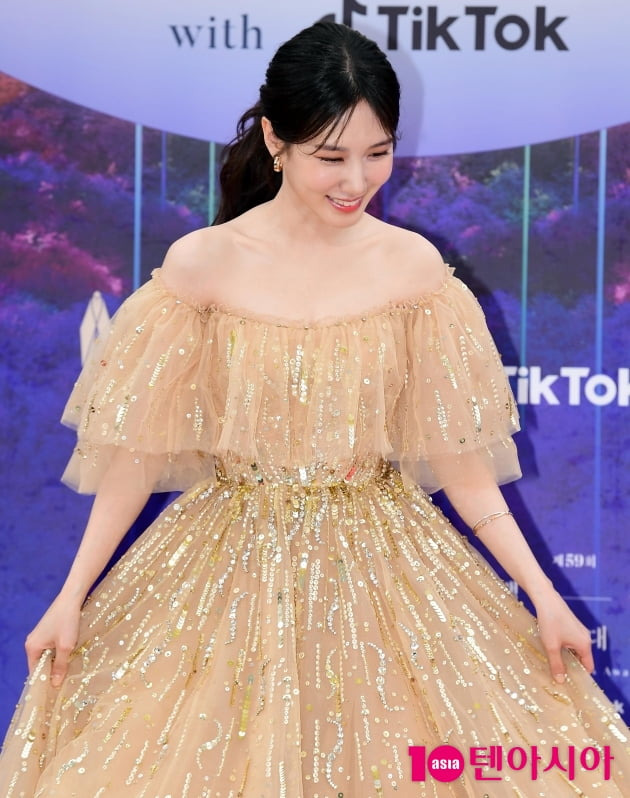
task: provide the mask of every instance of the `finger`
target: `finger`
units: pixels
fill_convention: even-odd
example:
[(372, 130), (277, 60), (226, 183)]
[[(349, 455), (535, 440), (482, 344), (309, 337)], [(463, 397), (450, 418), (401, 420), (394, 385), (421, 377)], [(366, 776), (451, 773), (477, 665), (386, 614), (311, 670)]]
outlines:
[(594, 673), (595, 667), (592, 651), (592, 642), (588, 630), (584, 630), (583, 634), (576, 637), (566, 648), (574, 657), (578, 659), (582, 665), (589, 673)]
[(33, 650), (27, 651), (27, 658), (29, 675), (32, 675), (36, 665), (43, 650), (43, 649), (37, 653)]
[(589, 640), (589, 642), (583, 646), (575, 647), (576, 656), (578, 657), (581, 663), (588, 672), (591, 673), (595, 670), (594, 659), (592, 653), (592, 648)]
[(55, 656), (52, 666), (51, 677), (51, 682), (53, 687), (59, 687), (62, 683), (67, 673), (70, 648), (62, 645), (56, 649)]
[(547, 648), (547, 656), (552, 677), (556, 682), (561, 684), (565, 682), (566, 676), (565, 666), (561, 656), (560, 649), (558, 648)]
[(48, 647), (44, 645), (34, 643), (28, 636), (25, 643), (25, 648), (27, 656), (29, 675), (33, 672), (43, 653)]

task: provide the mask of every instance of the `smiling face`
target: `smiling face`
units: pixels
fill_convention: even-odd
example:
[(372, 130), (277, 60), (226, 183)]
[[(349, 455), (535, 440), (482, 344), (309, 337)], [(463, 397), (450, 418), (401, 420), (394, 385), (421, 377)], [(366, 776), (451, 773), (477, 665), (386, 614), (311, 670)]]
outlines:
[(285, 145), (274, 136), (270, 123), (263, 118), (263, 128), (268, 149), (273, 156), (279, 152), (283, 167), (282, 185), (277, 196), (281, 202), (288, 203), (306, 219), (314, 223), (344, 227), (350, 226), (357, 222), (373, 196), (391, 175), (393, 160), (393, 140), (384, 130), (368, 103), (362, 102), (355, 107), (339, 135), (335, 130), (325, 131), (313, 140), (302, 144)]

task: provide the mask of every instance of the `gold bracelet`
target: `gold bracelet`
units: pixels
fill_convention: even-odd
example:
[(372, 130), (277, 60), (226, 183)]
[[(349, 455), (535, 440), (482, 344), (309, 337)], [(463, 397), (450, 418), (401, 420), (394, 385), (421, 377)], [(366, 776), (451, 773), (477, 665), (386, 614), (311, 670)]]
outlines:
[(513, 516), (512, 512), (508, 510), (491, 513), (483, 517), (472, 526), (472, 532), (476, 535), (479, 529), (499, 518), (505, 516)]

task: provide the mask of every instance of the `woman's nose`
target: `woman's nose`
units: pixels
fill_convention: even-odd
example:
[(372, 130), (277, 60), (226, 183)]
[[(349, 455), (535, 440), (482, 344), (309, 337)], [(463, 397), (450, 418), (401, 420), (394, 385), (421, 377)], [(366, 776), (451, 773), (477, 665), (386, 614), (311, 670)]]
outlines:
[(353, 199), (360, 196), (365, 192), (367, 185), (365, 165), (362, 160), (350, 160), (346, 163), (342, 183), (342, 187), (348, 199)]

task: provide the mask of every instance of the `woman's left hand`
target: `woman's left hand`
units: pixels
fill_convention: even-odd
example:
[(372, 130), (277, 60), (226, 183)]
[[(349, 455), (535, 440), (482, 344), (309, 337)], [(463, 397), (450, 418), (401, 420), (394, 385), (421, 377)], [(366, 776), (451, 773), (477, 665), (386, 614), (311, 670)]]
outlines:
[(561, 655), (561, 649), (565, 647), (573, 650), (586, 670), (590, 673), (594, 672), (594, 663), (592, 653), (590, 631), (576, 618), (560, 595), (555, 590), (545, 596), (544, 600), (535, 605), (540, 637), (546, 652), (552, 676), (557, 683), (564, 683), (566, 676), (565, 667)]

